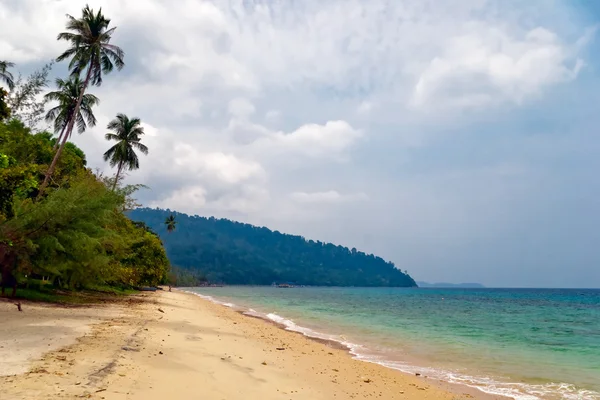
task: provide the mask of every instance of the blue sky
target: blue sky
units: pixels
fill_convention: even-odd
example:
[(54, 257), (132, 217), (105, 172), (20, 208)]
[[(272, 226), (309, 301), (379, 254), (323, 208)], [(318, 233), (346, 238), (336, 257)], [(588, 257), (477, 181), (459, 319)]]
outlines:
[[(460, 282), (475, 281), (494, 286), (600, 287), (600, 202), (599, 166), (600, 44), (596, 30), (600, 21), (600, 5), (594, 1), (439, 0), (223, 1), (181, 0), (176, 7), (166, 0), (131, 1), (89, 1), (94, 8), (100, 5), (118, 28), (113, 41), (127, 51), (126, 69), (107, 77), (103, 86), (93, 91), (103, 100), (97, 112), (99, 126), (74, 139), (88, 154), (91, 166), (110, 170), (100, 160), (105, 147), (102, 128), (118, 111), (143, 118), (151, 154), (142, 160), (142, 169), (129, 175), (129, 181), (152, 186), (139, 195), (144, 204), (239, 220), (372, 252), (392, 261), (419, 280)], [(20, 71), (30, 71), (60, 53), (64, 46), (53, 39), (64, 27), (64, 13), (78, 14), (81, 1), (4, 0), (0, 5), (0, 58), (16, 62)]]

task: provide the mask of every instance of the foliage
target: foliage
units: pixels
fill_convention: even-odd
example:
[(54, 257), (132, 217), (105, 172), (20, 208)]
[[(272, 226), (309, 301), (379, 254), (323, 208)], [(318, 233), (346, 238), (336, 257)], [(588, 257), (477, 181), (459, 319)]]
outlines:
[(193, 287), (202, 285), (207, 283), (208, 281), (206, 277), (202, 272), (195, 270), (191, 270), (183, 268), (172, 266), (169, 275), (168, 283), (173, 286), (186, 287)]
[(135, 186), (111, 190), (102, 179), (85, 168), (85, 154), (74, 145), (67, 146), (54, 175), (54, 184), (46, 196), (36, 201), (37, 189), (43, 177), (43, 172), (53, 155), (53, 139), (51, 134), (46, 132), (34, 134), (17, 119), (0, 124), (0, 265), (5, 276), (23, 283), (42, 277), (56, 287), (76, 289), (101, 285), (123, 286), (154, 285), (167, 281), (169, 266), (165, 251), (158, 236), (128, 219), (123, 213), (127, 204), (132, 204), (131, 196), (135, 191)]
[(7, 86), (9, 90), (12, 90), (14, 86), (14, 78), (12, 74), (8, 69), (12, 67), (16, 64), (6, 61), (4, 61), (0, 60), (0, 81), (4, 81), (4, 82)]
[[(5, 124), (0, 123), (0, 157), (2, 161), (0, 165), (0, 213), (10, 218), (12, 214), (13, 198), (16, 195), (21, 198), (34, 197), (37, 193), (39, 182), (47, 165), (52, 159), (53, 152), (51, 134), (45, 132), (34, 134), (18, 120), (14, 119)], [(57, 167), (57, 172), (55, 178), (55, 183), (67, 181), (68, 176), (84, 169), (85, 163), (85, 158), (82, 151), (71, 143)]]
[(86, 5), (82, 10), (82, 16), (78, 19), (68, 14), (66, 27), (68, 31), (60, 33), (56, 39), (69, 42), (71, 46), (58, 57), (57, 61), (69, 60), (69, 68), (72, 78), (79, 77), (87, 67), (86, 75), (70, 119), (64, 130), (63, 138), (58, 145), (58, 149), (47, 171), (40, 188), (40, 196), (49, 183), (67, 141), (71, 136), (77, 117), (80, 113), (80, 109), (85, 92), (90, 84), (100, 86), (102, 82), (102, 74), (110, 73), (116, 66), (119, 71), (124, 65), (124, 52), (117, 46), (109, 43), (116, 28), (109, 28), (110, 20), (104, 16), (100, 10), (96, 13)]
[(110, 43), (115, 27), (109, 29), (110, 20), (103, 15), (101, 9), (96, 13), (86, 5), (82, 10), (82, 14), (79, 19), (67, 14), (68, 21), (66, 27), (69, 32), (61, 32), (56, 39), (69, 42), (71, 46), (57, 58), (58, 62), (69, 59), (69, 69), (73, 76), (78, 76), (87, 68), (88, 72), (84, 88), (87, 88), (88, 80), (93, 85), (100, 86), (102, 82), (102, 74), (110, 73), (116, 66), (119, 71), (124, 65), (124, 53), (122, 49)]
[[(132, 222), (123, 213), (138, 206), (133, 194), (144, 185), (121, 185), (118, 174), (113, 180), (86, 169), (86, 158), (83, 151), (68, 141), (76, 123), (80, 133), (97, 123), (91, 109), (99, 103), (98, 97), (85, 92), (90, 84), (100, 86), (102, 75), (123, 67), (123, 50), (109, 43), (115, 28), (109, 28), (111, 20), (85, 6), (79, 19), (68, 15), (67, 32), (60, 33), (57, 39), (69, 42), (71, 46), (58, 57), (58, 61), (69, 60), (70, 80), (57, 79), (57, 90), (40, 99), (40, 94), (47, 85), (52, 62), (23, 81), (21, 75), (15, 83), (9, 69), (13, 64), (0, 61), (0, 79), (7, 83), (11, 92), (0, 91), (0, 265), (2, 294), (6, 286), (16, 288), (19, 284), (27, 288), (37, 285), (39, 290), (33, 295), (26, 290), (24, 294), (48, 300), (54, 299), (53, 294), (43, 293), (47, 288), (70, 289), (126, 288), (167, 282), (170, 266), (160, 238), (145, 225)], [(111, 153), (111, 165), (139, 168), (138, 156), (126, 149), (136, 148), (147, 154), (148, 149), (138, 141), (143, 132), (139, 119), (123, 119), (119, 113), (118, 119), (124, 123), (125, 141), (117, 143)], [(32, 133), (44, 116), (44, 106), (49, 101), (59, 102), (44, 117), (60, 135), (58, 139), (48, 132)], [(110, 123), (108, 127), (121, 133), (117, 124)], [(86, 70), (84, 80), (79, 76)]]
[[(46, 101), (57, 101), (58, 105), (49, 110), (45, 117), (46, 122), (53, 124), (55, 134), (60, 132), (59, 141), (71, 118), (73, 118), (77, 102), (83, 90), (83, 83), (77, 76), (68, 80), (57, 78), (56, 83), (58, 90), (45, 95)], [(91, 108), (99, 104), (99, 99), (92, 94), (87, 94), (83, 94), (79, 112), (75, 117), (79, 133), (83, 133), (89, 125), (91, 127), (95, 126), (97, 121)]]
[(0, 122), (5, 120), (8, 119), (11, 115), (11, 111), (7, 103), (8, 93), (4, 89), (0, 88)]
[[(127, 214), (134, 220), (143, 222), (160, 234), (164, 242), (171, 263), (185, 269), (203, 274), (212, 283), (243, 284), (270, 284), (274, 282), (290, 282), (306, 285), (339, 286), (417, 286), (412, 278), (395, 267), (393, 263), (385, 261), (379, 257), (348, 248), (306, 239), (300, 236), (289, 235), (263, 228), (228, 220), (185, 215), (167, 210), (140, 208)], [(177, 231), (167, 235), (164, 222), (172, 213), (179, 222)]]
[(24, 80), (20, 74), (14, 85), (14, 87), (11, 91), (8, 100), (8, 105), (11, 110), (12, 116), (21, 120), (25, 125), (31, 129), (36, 128), (43, 119), (45, 107), (47, 101), (44, 97), (40, 98), (40, 94), (44, 91), (48, 84), (48, 76), (54, 62), (50, 62), (40, 69), (34, 72)]
[(105, 136), (106, 140), (113, 141), (117, 141), (117, 143), (107, 150), (104, 154), (104, 160), (109, 162), (111, 167), (119, 166), (117, 172), (115, 179), (115, 186), (119, 180), (123, 166), (129, 170), (134, 170), (139, 169), (139, 159), (134, 149), (140, 150), (143, 154), (148, 154), (148, 149), (145, 145), (141, 143), (141, 136), (145, 133), (139, 118), (130, 118), (123, 114), (118, 114), (116, 118), (109, 122), (107, 128), (114, 131), (116, 133), (107, 133)]
[(171, 215), (165, 219), (165, 223), (167, 230), (168, 234), (169, 233), (173, 232), (176, 228), (177, 221), (176, 220), (174, 216), (175, 215)]

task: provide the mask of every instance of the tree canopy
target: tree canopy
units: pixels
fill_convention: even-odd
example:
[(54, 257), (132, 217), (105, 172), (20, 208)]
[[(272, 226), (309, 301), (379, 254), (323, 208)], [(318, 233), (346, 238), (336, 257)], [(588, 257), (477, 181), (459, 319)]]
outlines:
[[(195, 216), (159, 209), (140, 208), (127, 213), (133, 220), (142, 222), (160, 235), (164, 243), (171, 264), (193, 272), (213, 283), (266, 285), (283, 282), (304, 285), (327, 286), (397, 286), (402, 287), (417, 286), (412, 278), (395, 267), (394, 264), (374, 255), (337, 245), (310, 240), (297, 236), (285, 234), (265, 228), (228, 220)], [(178, 222), (177, 229), (169, 233), (164, 223), (172, 214)]]
[(123, 213), (134, 202), (131, 197), (137, 186), (118, 187), (112, 191), (112, 180), (103, 179), (86, 168), (85, 153), (69, 142), (56, 167), (52, 185), (44, 197), (36, 200), (38, 189), (48, 164), (52, 161), (55, 141), (50, 133), (44, 132), (35, 134), (20, 121), (14, 119), (6, 123), (0, 123), (0, 264), (3, 284), (15, 282), (24, 284), (32, 279), (42, 280), (60, 288), (76, 289), (101, 285), (124, 286), (156, 285), (168, 281), (169, 263), (161, 241), (157, 235), (131, 221)]
[[(0, 80), (10, 87), (10, 94), (0, 87), (0, 280), (3, 295), (7, 286), (12, 287), (14, 292), (19, 284), (28, 285), (35, 280), (57, 288), (74, 289), (103, 285), (128, 287), (166, 283), (169, 278), (170, 265), (160, 238), (146, 226), (131, 221), (124, 213), (138, 205), (132, 195), (144, 185), (120, 185), (119, 176), (122, 167), (138, 169), (139, 162), (133, 148), (147, 154), (148, 148), (139, 142), (143, 129), (139, 118), (129, 119), (121, 114), (107, 126), (118, 133), (107, 138), (120, 141), (107, 152), (111, 166), (119, 164), (119, 171), (114, 178), (93, 173), (87, 166), (85, 152), (69, 141), (75, 123), (80, 133), (97, 122), (91, 109), (99, 104), (99, 99), (86, 91), (90, 84), (98, 86), (102, 83), (102, 75), (123, 67), (124, 51), (109, 42), (115, 28), (109, 28), (110, 22), (99, 9), (96, 13), (86, 5), (79, 19), (67, 14), (67, 31), (59, 34), (57, 39), (69, 42), (70, 46), (58, 57), (58, 61), (69, 60), (70, 79), (56, 79), (57, 90), (39, 97), (47, 85), (52, 62), (23, 80), (20, 73), (16, 83), (10, 70), (15, 64), (0, 60)], [(49, 132), (36, 130), (44, 115), (47, 122), (52, 123), (55, 133), (60, 134), (58, 140)], [(58, 103), (46, 113), (45, 106), (51, 101)], [(85, 80), (79, 77), (85, 70)]]

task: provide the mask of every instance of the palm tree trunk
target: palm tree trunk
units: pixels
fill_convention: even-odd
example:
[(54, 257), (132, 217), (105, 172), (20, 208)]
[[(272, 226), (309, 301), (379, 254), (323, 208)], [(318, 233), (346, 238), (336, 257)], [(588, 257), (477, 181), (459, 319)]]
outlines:
[(123, 163), (123, 161), (120, 161), (118, 167), (117, 173), (115, 177), (115, 179), (112, 190), (114, 191), (115, 190), (118, 183), (118, 180), (122, 169)]
[(61, 132), (56, 143), (55, 144), (53, 149), (56, 150), (58, 147), (60, 143), (62, 138), (63, 138), (63, 134), (64, 134), (67, 127), (67, 125), (65, 125), (61, 131)]
[(88, 86), (91, 77), (93, 61), (93, 57), (91, 58), (87, 73), (85, 81), (82, 89), (80, 93), (75, 107), (72, 115), (67, 126), (63, 139), (59, 148), (58, 149), (50, 166), (46, 173), (45, 178), (40, 188), (37, 198), (39, 199), (43, 193), (48, 184), (51, 177), (54, 171), (59, 158), (66, 144), (68, 138), (70, 137), (74, 127), (75, 121), (79, 112), (83, 97), (84, 94)]

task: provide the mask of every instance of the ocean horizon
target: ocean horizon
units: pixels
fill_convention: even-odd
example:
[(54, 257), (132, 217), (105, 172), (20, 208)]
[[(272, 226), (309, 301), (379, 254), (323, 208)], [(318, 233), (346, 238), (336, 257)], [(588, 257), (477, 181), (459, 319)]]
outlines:
[(502, 288), (327, 288), (323, 287), (281, 288), (258, 286), (184, 288), (186, 290), (249, 315), (278, 323), (287, 329), (312, 337), (337, 342), (345, 346), (356, 359), (378, 364), (404, 372), (477, 388), (485, 393), (508, 396), (521, 400), (546, 399), (600, 400), (600, 289)]

